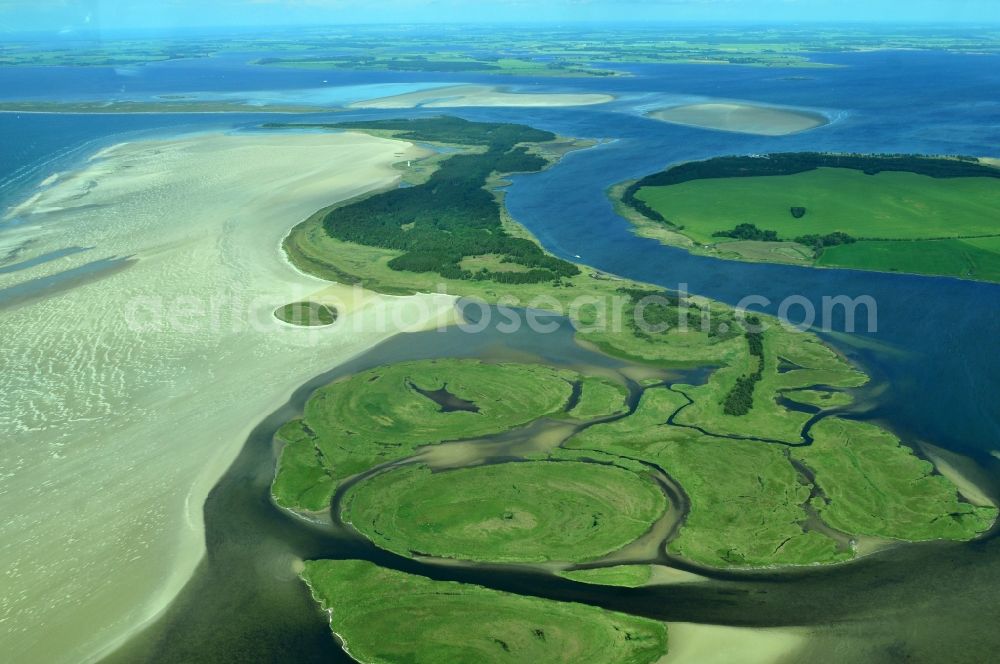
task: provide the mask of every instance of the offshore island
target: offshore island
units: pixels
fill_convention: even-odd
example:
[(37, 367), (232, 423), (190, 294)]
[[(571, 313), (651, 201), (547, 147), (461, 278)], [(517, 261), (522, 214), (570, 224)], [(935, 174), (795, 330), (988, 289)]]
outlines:
[[(450, 292), (494, 304), (546, 296), (559, 311), (581, 296), (617, 303), (624, 326), (608, 325), (600, 308), (570, 309), (578, 343), (609, 362), (604, 367), (444, 358), (391, 364), (344, 377), (312, 393), (302, 416), (285, 423), (276, 436), (282, 447), (271, 494), (278, 505), (307, 519), (334, 521), (395, 555), (441, 565), (523, 565), (588, 584), (634, 587), (651, 583), (663, 568), (741, 570), (846, 563), (869, 552), (908, 542), (975, 539), (993, 527), (998, 510), (966, 493), (923, 456), (880, 426), (841, 416), (868, 377), (812, 334), (792, 332), (766, 316), (744, 315), (723, 304), (605, 275), (550, 255), (506, 213), (498, 187), (507, 173), (541, 171), (574, 147), (573, 142), (523, 125), (476, 123), (448, 117), (342, 123), (325, 126), (459, 149), (432, 157), (410, 174), (408, 184), (325, 208), (292, 230), (284, 244), (289, 260), (306, 273), (391, 294), (426, 292), (445, 282)], [(656, 662), (669, 650), (664, 623), (582, 604), (556, 602), (384, 568), (369, 560), (306, 560), (301, 573), (346, 651), (359, 661), (562, 661)], [(654, 207), (638, 186), (630, 202)], [(637, 308), (656, 331), (638, 324)], [(954, 161), (955, 168), (986, 168)]]
[(1000, 283), (1000, 234), (996, 230), (995, 211), (1000, 204), (1000, 170), (989, 160), (972, 157), (798, 153), (721, 157), (685, 163), (613, 188), (611, 194), (621, 213), (632, 222), (637, 233), (686, 250), (720, 258), (892, 272), (951, 276)]

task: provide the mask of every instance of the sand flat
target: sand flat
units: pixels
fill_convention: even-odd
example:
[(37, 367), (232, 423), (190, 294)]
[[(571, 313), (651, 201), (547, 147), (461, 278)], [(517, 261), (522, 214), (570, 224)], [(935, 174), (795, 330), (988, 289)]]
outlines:
[[(27, 259), (70, 245), (96, 248), (0, 276), (0, 289), (43, 279), (98, 260), (129, 256), (129, 268), (4, 310), (0, 322), (0, 424), (5, 442), (0, 451), (0, 566), (5, 572), (0, 600), (0, 647), (10, 662), (89, 662), (162, 610), (185, 583), (204, 553), (202, 509), (207, 494), (238, 452), (252, 428), (303, 383), (402, 329), (425, 327), (431, 319), (453, 317), (453, 297), (439, 295), (396, 298), (331, 284), (296, 272), (278, 248), (289, 228), (322, 206), (398, 181), (392, 163), (422, 154), (413, 144), (352, 134), (211, 134), (126, 144), (102, 152), (77, 172), (64, 174), (18, 213), (35, 232), (21, 257)], [(340, 321), (327, 329), (290, 328), (271, 317), (276, 306), (314, 296), (343, 302)]]
[(607, 94), (591, 93), (541, 93), (509, 92), (495, 86), (458, 85), (423, 90), (397, 95), (355, 102), (348, 105), (349, 108), (372, 109), (435, 108), (476, 107), (564, 107), (603, 104), (614, 100), (613, 96)]
[(744, 103), (728, 102), (706, 102), (672, 107), (650, 112), (649, 117), (669, 123), (714, 130), (769, 136), (781, 136), (799, 133), (828, 124), (829, 120), (826, 116), (815, 112)]
[(777, 662), (796, 662), (796, 654), (808, 641), (808, 631), (796, 628), (770, 628), (762, 629), (688, 623), (672, 623), (668, 624), (670, 644), (668, 654), (657, 664), (729, 664), (736, 661), (742, 664), (773, 664)]

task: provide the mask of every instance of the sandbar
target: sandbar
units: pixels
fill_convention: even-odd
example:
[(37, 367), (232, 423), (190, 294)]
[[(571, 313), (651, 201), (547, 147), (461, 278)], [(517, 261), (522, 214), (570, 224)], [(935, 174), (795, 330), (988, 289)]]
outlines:
[(506, 91), (494, 86), (458, 85), (422, 90), (409, 93), (355, 102), (348, 104), (348, 108), (371, 109), (439, 108), (467, 107), (564, 107), (602, 104), (615, 100), (612, 95), (597, 93), (534, 93)]
[[(304, 382), (399, 332), (454, 318), (454, 298), (438, 294), (393, 298), (299, 274), (286, 260), (279, 245), (291, 227), (325, 205), (398, 182), (397, 161), (419, 158), (425, 152), (409, 143), (358, 134), (204, 134), (123, 144), (97, 154), (76, 171), (63, 174), (18, 209), (24, 261), (74, 245), (93, 249), (0, 275), (0, 290), (114, 257), (128, 257), (128, 268), (7, 307), (0, 320), (0, 428), (5, 432), (0, 457), (0, 566), (5, 572), (0, 608), (0, 650), (10, 662), (92, 662), (157, 615), (186, 583), (204, 553), (203, 506), (208, 493), (241, 448), (253, 427)], [(305, 299), (332, 303), (341, 314), (336, 324), (321, 328), (293, 328), (272, 316), (275, 307)]]
[(651, 118), (670, 123), (706, 129), (751, 134), (765, 136), (781, 136), (799, 133), (829, 124), (829, 119), (824, 115), (817, 112), (735, 102), (706, 102), (673, 107), (652, 111), (647, 115)]
[(670, 622), (668, 626), (670, 642), (668, 654), (657, 664), (727, 664), (734, 661), (743, 664), (770, 664), (783, 661), (795, 661), (795, 654), (807, 643), (808, 635), (805, 630), (793, 628), (743, 628), (726, 626)]

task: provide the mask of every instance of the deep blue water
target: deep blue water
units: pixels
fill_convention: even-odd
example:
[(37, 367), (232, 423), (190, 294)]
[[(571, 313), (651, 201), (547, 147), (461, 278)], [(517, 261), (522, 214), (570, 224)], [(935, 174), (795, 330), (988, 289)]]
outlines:
[[(892, 350), (875, 350), (834, 334), (831, 341), (859, 360), (878, 379), (892, 385), (874, 414), (902, 433), (962, 451), (1000, 450), (1000, 286), (940, 278), (730, 262), (695, 256), (631, 235), (626, 223), (614, 213), (603, 191), (612, 184), (652, 172), (676, 162), (721, 154), (808, 150), (997, 155), (1000, 149), (1000, 57), (901, 52), (825, 55), (822, 60), (846, 65), (835, 69), (795, 70), (705, 66), (637, 66), (635, 77), (610, 79), (501, 79), (513, 86), (611, 91), (622, 98), (608, 106), (574, 109), (471, 109), (454, 112), (469, 118), (523, 122), (572, 136), (613, 139), (599, 147), (569, 155), (556, 167), (544, 173), (515, 178), (507, 199), (511, 212), (552, 251), (608, 271), (674, 288), (687, 283), (689, 290), (734, 304), (746, 295), (761, 295), (776, 303), (791, 295), (801, 295), (818, 304), (821, 297), (870, 295), (878, 301), (878, 331), (865, 337)], [(454, 75), (298, 71), (246, 66), (242, 56), (123, 68), (0, 68), (0, 98), (142, 98), (166, 93), (274, 91), (380, 83), (458, 82)], [(9, 203), (34, 183), (107, 143), (151, 133), (256, 125), (264, 115), (185, 115), (71, 116), (0, 114), (0, 204)], [(675, 96), (709, 96), (793, 105), (822, 110), (836, 119), (830, 126), (790, 137), (766, 138), (672, 126), (643, 118), (636, 108)], [(499, 82), (488, 76), (462, 76), (462, 82)], [(339, 119), (401, 112), (337, 114)]]

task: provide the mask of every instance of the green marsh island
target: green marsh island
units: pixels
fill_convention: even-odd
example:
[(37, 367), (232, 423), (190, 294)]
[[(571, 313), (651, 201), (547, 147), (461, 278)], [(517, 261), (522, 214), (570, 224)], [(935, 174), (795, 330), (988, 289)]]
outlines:
[(444, 662), (526, 662), (636, 664), (656, 661), (666, 653), (667, 635), (663, 623), (582, 605), (515, 595), (466, 584), (439, 581), (379, 567), (363, 560), (309, 561), (302, 576), (309, 585), (316, 600), (329, 613), (331, 626), (352, 656), (360, 662), (406, 662), (433, 664)]
[(288, 324), (305, 327), (324, 326), (331, 325), (337, 320), (338, 314), (337, 309), (317, 302), (309, 301), (304, 301), (287, 304), (273, 311), (276, 318)]
[(977, 158), (801, 153), (716, 158), (686, 163), (615, 188), (611, 194), (639, 234), (692, 251), (723, 258), (891, 272), (952, 276), (983, 281), (1000, 282), (1000, 223), (995, 212), (1000, 204), (1000, 168)]
[[(430, 118), (327, 125), (454, 147), (404, 171), (408, 184), (319, 211), (290, 233), (284, 248), (295, 265), (315, 275), (395, 294), (430, 290), (443, 282), (450, 292), (496, 304), (545, 296), (552, 311), (585, 297), (615, 303), (611, 313), (592, 307), (568, 308), (577, 343), (604, 362), (593, 366), (567, 366), (534, 357), (511, 361), (458, 358), (397, 362), (346, 376), (313, 392), (302, 414), (279, 429), (280, 456), (271, 491), (276, 504), (308, 519), (333, 520), (405, 564), (518, 566), (580, 584), (636, 588), (655, 582), (657, 569), (733, 570), (846, 563), (876, 548), (933, 540), (971, 541), (992, 527), (998, 510), (969, 501), (929, 462), (882, 427), (846, 417), (868, 376), (812, 334), (793, 331), (764, 316), (744, 316), (723, 304), (617, 278), (550, 255), (506, 213), (498, 187), (508, 173), (542, 170), (576, 144), (532, 127)], [(659, 662), (668, 648), (665, 624), (592, 606), (521, 596), (473, 584), (440, 581), (361, 560), (307, 560), (302, 576), (347, 651), (360, 662), (524, 661), (543, 662)], [(817, 200), (797, 201), (808, 211), (773, 228), (785, 234), (805, 219), (807, 234), (822, 235), (827, 218)], [(871, 176), (848, 167), (803, 172), (863, 178), (932, 177), (893, 171)], [(660, 202), (639, 186), (636, 200), (653, 207)], [(963, 232), (980, 232), (970, 208)], [(946, 161), (957, 169), (985, 169), (981, 164)], [(711, 224), (691, 224), (710, 239)]]

